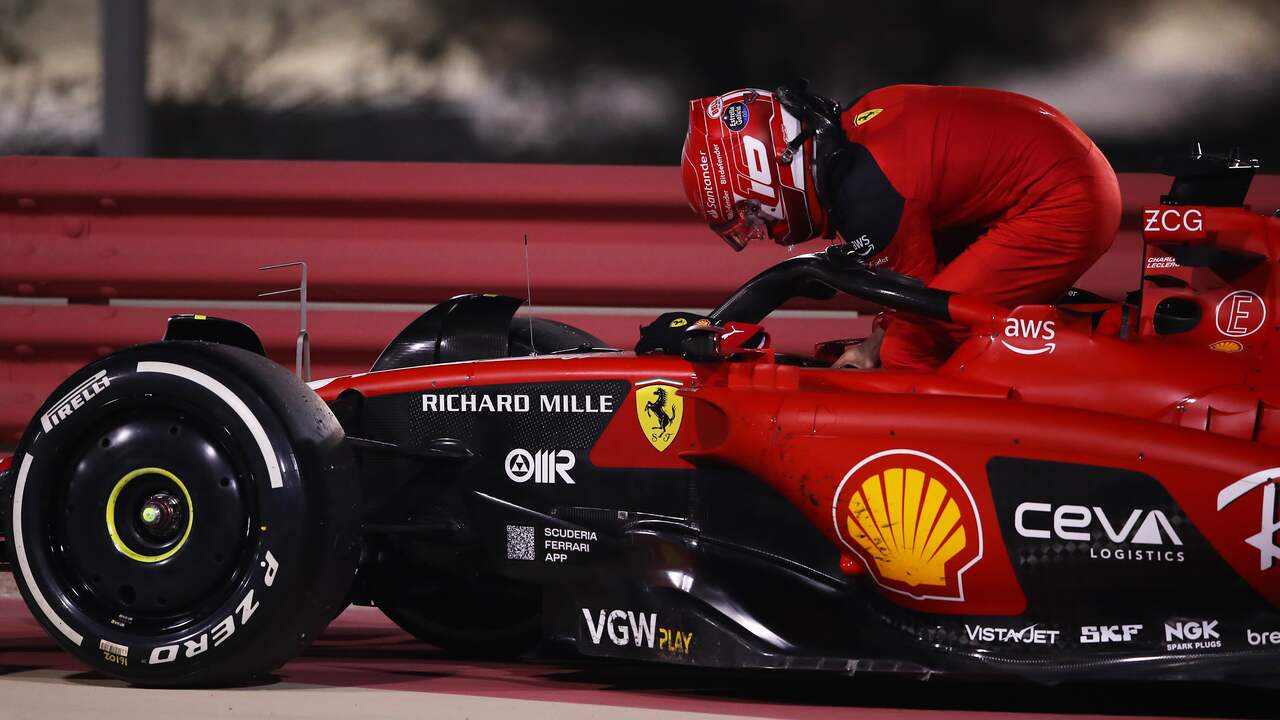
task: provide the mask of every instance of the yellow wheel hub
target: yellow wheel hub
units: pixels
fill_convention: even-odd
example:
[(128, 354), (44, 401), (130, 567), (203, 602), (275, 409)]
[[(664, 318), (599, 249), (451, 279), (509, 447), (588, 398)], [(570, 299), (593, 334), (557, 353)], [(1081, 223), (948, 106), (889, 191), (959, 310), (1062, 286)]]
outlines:
[[(118, 552), (135, 561), (148, 564), (161, 562), (175, 555), (186, 543), (190, 535), (194, 521), (194, 506), (190, 495), (184, 483), (174, 473), (154, 466), (133, 470), (121, 478), (114, 487), (109, 497), (106, 509), (106, 524), (111, 541)], [(129, 484), (138, 478), (147, 475), (157, 475), (165, 478), (174, 484), (180, 491), (185, 499), (186, 507), (185, 525), (180, 539), (173, 547), (159, 555), (147, 555), (132, 549), (122, 537), (116, 522), (116, 506), (122, 492)], [(162, 510), (149, 502), (139, 512), (139, 518), (146, 525), (151, 525), (161, 520)]]

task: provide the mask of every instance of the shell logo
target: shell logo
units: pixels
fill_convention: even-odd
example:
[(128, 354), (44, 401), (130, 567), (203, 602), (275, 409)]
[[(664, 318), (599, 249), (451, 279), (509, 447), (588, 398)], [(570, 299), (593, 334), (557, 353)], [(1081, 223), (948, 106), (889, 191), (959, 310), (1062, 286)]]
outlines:
[(958, 475), (942, 461), (916, 450), (896, 449), (878, 453), (862, 460), (845, 475), (834, 496), (833, 517), (836, 533), (843, 544), (860, 558), (878, 584), (887, 590), (922, 600), (964, 601), (963, 574), (981, 558), (983, 541), (980, 518), (971, 492)]
[(1209, 348), (1217, 352), (1230, 353), (1235, 353), (1243, 351), (1244, 347), (1240, 342), (1232, 340), (1219, 340), (1209, 345)]

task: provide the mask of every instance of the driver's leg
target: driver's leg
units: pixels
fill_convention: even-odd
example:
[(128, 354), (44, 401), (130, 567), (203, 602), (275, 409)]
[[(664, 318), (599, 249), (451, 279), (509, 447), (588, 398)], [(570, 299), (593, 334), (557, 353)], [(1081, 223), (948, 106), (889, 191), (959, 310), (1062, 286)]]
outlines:
[[(972, 295), (1007, 307), (1056, 301), (1110, 247), (1119, 224), (1120, 198), (1114, 179), (1107, 183), (1105, 178), (1084, 178), (1060, 187), (1017, 216), (994, 224), (929, 283), (931, 287)], [(967, 328), (899, 314), (889, 321), (880, 353), (882, 367), (901, 369), (927, 369), (941, 365), (967, 335)]]

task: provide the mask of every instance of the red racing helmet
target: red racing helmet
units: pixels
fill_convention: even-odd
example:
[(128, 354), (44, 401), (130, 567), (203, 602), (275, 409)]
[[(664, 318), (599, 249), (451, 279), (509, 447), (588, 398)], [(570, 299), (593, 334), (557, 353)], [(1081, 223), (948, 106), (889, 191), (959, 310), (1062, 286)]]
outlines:
[(690, 205), (734, 250), (742, 250), (752, 238), (772, 237), (779, 245), (793, 245), (822, 235), (827, 218), (812, 183), (813, 141), (807, 140), (793, 151), (787, 147), (802, 131), (801, 122), (767, 90), (743, 89), (690, 101), (689, 125), (682, 154), (682, 181)]

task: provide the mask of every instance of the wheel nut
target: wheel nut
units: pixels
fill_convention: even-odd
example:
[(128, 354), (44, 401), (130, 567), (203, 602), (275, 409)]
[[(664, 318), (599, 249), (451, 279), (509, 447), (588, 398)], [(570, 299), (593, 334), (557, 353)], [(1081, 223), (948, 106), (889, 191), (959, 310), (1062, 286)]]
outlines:
[(150, 533), (156, 536), (165, 536), (175, 531), (182, 517), (183, 513), (179, 500), (171, 494), (166, 492), (160, 492), (151, 496), (142, 506), (139, 514), (139, 518), (144, 528)]
[(156, 505), (148, 504), (142, 508), (141, 517), (143, 523), (149, 526), (154, 526), (161, 518), (161, 511)]

